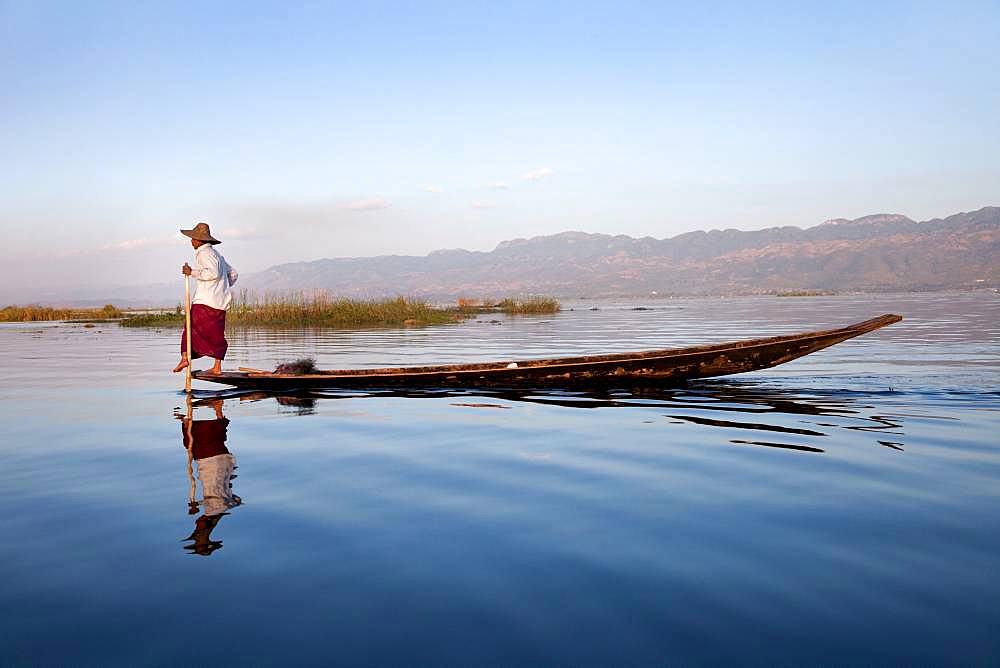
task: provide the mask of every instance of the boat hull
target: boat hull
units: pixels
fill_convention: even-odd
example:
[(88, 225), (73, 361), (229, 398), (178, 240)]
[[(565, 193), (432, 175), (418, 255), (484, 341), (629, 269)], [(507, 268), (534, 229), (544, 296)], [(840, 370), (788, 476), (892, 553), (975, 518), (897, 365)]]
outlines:
[(333, 370), (301, 375), (246, 371), (209, 375), (201, 371), (194, 374), (196, 379), (247, 389), (274, 391), (320, 388), (465, 387), (552, 387), (663, 384), (675, 384), (691, 379), (723, 376), (759, 370), (776, 366), (899, 321), (902, 316), (888, 314), (842, 328), (700, 346), (597, 356), (516, 361), (516, 367), (507, 362), (376, 369)]

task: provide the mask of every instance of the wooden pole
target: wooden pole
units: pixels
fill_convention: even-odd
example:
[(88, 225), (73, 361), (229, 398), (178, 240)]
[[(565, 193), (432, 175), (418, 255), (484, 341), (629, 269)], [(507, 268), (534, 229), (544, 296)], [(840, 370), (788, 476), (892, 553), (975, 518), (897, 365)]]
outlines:
[(192, 367), (193, 359), (191, 327), (191, 306), (190, 283), (190, 276), (185, 275), (185, 325), (186, 346), (188, 363), (186, 370), (185, 392), (189, 394), (192, 392)]

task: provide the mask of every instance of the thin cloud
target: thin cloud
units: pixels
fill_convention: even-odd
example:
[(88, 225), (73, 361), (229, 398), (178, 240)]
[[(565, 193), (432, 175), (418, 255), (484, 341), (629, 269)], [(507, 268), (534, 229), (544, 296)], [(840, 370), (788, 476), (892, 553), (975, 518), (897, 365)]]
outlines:
[[(125, 240), (87, 249), (72, 249), (58, 253), (55, 257), (66, 258), (77, 257), (108, 253), (126, 253), (165, 247), (176, 246), (187, 241), (183, 236), (174, 236), (154, 238), (138, 238)], [(258, 231), (256, 227), (222, 229), (214, 234), (222, 240), (250, 240), (267, 238), (266, 235)]]
[(176, 244), (179, 239), (171, 237), (165, 238), (152, 239), (148, 238), (132, 239), (102, 246), (97, 249), (98, 252), (115, 251), (132, 251), (152, 247), (164, 246)]
[(490, 189), (499, 190), (504, 190), (509, 188), (509, 184), (504, 181), (494, 181), (496, 182), (489, 183), (486, 187)]
[[(78, 257), (87, 254), (87, 251), (80, 249), (69, 249), (71, 250), (62, 251), (54, 254), (56, 258), (69, 258)], [(45, 257), (41, 255), (35, 256), (39, 258)], [(88, 252), (94, 252), (93, 250)]]
[(221, 230), (218, 235), (221, 240), (238, 240), (243, 241), (263, 239), (267, 238), (267, 235), (258, 231), (257, 227), (248, 227), (242, 228), (236, 227)]
[(58, 258), (68, 258), (89, 256), (106, 253), (130, 252), (153, 248), (164, 247), (178, 244), (182, 238), (165, 237), (161, 238), (138, 238), (125, 240), (96, 247), (71, 249), (53, 254)]
[(523, 180), (535, 181), (547, 178), (554, 174), (554, 170), (547, 167), (542, 167), (529, 171), (522, 176)]
[(369, 198), (364, 198), (348, 201), (341, 204), (341, 208), (353, 211), (368, 211), (385, 209), (390, 206), (389, 202), (383, 198), (379, 197), (373, 197)]
[(471, 207), (477, 209), (492, 209), (497, 207), (496, 203), (488, 201), (477, 200), (472, 202)]
[(390, 204), (382, 198), (365, 198), (353, 200), (299, 202), (277, 201), (262, 201), (225, 205), (221, 206), (217, 212), (217, 217), (237, 224), (232, 228), (239, 232), (234, 238), (284, 239), (291, 228), (347, 229), (356, 226), (358, 217), (362, 212), (390, 208)]
[(444, 189), (440, 186), (436, 185), (429, 185), (424, 188), (425, 192), (434, 193), (442, 193)]

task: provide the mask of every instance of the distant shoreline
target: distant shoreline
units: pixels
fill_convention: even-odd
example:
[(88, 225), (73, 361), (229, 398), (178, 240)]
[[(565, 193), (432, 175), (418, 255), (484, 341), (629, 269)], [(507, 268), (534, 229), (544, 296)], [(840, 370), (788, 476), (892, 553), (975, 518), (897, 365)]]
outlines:
[[(770, 297), (789, 298), (831, 297), (939, 294), (1000, 294), (1000, 287), (988, 287), (894, 290), (852, 290), (838, 291), (790, 290), (786, 291), (688, 294), (608, 294), (597, 296), (572, 296), (553, 294), (553, 298), (563, 302), (616, 301), (642, 301), (764, 298)], [(115, 300), (101, 300), (77, 301), (43, 301), (33, 302), (29, 305), (37, 308), (94, 313), (68, 319), (79, 320), (89, 320), (101, 317), (99, 313), (104, 307), (96, 307), (92, 304), (114, 304)], [(126, 313), (154, 312), (159, 313), (176, 311), (180, 303), (153, 305), (149, 303), (131, 303), (125, 300), (117, 300), (125, 306), (115, 306), (119, 310)], [(417, 298), (435, 307), (443, 307), (456, 302), (456, 298)], [(0, 317), (0, 322), (17, 322), (12, 320), (4, 320)], [(25, 306), (9, 306), (8, 308), (25, 308)], [(519, 296), (515, 299), (523, 299), (527, 296)], [(384, 301), (381, 297), (372, 301)], [(339, 299), (335, 295), (330, 299)]]

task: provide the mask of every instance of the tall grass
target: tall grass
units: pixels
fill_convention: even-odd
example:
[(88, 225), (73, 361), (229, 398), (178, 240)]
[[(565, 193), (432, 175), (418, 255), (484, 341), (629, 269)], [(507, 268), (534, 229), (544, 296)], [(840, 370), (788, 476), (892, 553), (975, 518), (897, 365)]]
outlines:
[(28, 322), (41, 321), (74, 320), (113, 319), (122, 317), (122, 312), (111, 304), (107, 304), (101, 308), (58, 308), (36, 305), (8, 305), (0, 310), (0, 322)]
[(168, 327), (175, 326), (180, 327), (184, 326), (185, 318), (182, 310), (179, 306), (175, 311), (169, 312), (150, 312), (133, 314), (120, 321), (119, 324), (124, 327)]
[[(461, 299), (455, 307), (441, 308), (432, 306), (421, 300), (401, 297), (378, 300), (362, 300), (331, 297), (324, 293), (303, 293), (261, 296), (243, 291), (233, 301), (227, 313), (227, 327), (323, 327), (349, 329), (354, 328), (420, 326), (453, 323), (486, 311), (499, 310), (509, 314), (525, 315), (557, 313), (560, 308), (559, 301), (549, 297), (536, 297), (523, 300), (505, 299), (501, 301)], [(136, 314), (121, 321), (123, 327), (148, 327), (183, 326), (184, 320), (183, 311), (179, 308), (172, 312)]]
[(343, 298), (332, 298), (322, 293), (259, 297), (242, 293), (231, 305), (227, 317), (235, 324), (250, 326), (313, 326), (338, 328), (415, 326), (456, 322), (455, 312), (435, 308), (420, 300), (401, 297), (382, 300), (359, 300)]
[(463, 297), (458, 299), (455, 309), (460, 313), (467, 314), (485, 313), (499, 311), (513, 315), (550, 314), (558, 312), (562, 306), (555, 298), (544, 296), (537, 296), (520, 300), (509, 297), (499, 301), (492, 299), (479, 299)]
[(826, 296), (830, 296), (835, 293), (823, 290), (799, 289), (797, 290), (774, 291), (766, 294), (768, 294), (779, 297), (803, 297)]
[(522, 300), (518, 300), (507, 298), (498, 303), (498, 308), (507, 314), (516, 315), (553, 314), (560, 310), (560, 303), (555, 299), (551, 297), (529, 297), (528, 299)]
[[(244, 291), (234, 299), (227, 313), (227, 327), (318, 327), (345, 328), (419, 326), (452, 323), (467, 317), (453, 310), (435, 308), (422, 301), (400, 297), (382, 300), (359, 300), (331, 297), (323, 293), (258, 296)], [(184, 320), (183, 312), (136, 315), (121, 322), (123, 326), (140, 327), (183, 326)]]

